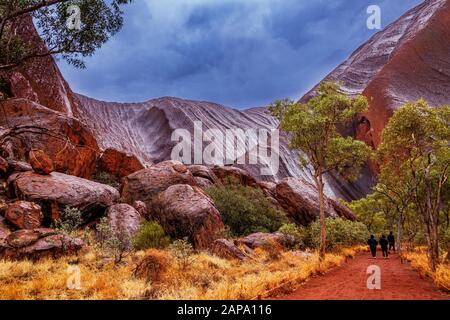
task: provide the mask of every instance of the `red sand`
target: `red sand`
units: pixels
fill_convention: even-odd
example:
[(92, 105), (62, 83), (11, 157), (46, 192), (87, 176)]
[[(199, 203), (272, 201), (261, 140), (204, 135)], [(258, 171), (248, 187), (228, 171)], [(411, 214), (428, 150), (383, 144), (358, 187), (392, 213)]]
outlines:
[[(426, 278), (422, 278), (417, 272), (412, 269), (408, 262), (401, 263), (401, 259), (396, 255), (391, 255), (389, 260), (381, 258), (381, 252), (377, 252), (377, 259), (373, 259), (369, 253), (363, 253), (350, 260), (342, 266), (331, 271), (322, 276), (315, 277), (305, 283), (295, 292), (286, 296), (279, 297), (276, 299), (291, 300), (449, 300), (450, 296), (445, 294), (435, 287), (431, 280)], [(380, 267), (381, 271), (381, 290), (369, 290), (366, 284), (367, 280), (370, 275), (366, 273), (369, 265), (376, 265)]]

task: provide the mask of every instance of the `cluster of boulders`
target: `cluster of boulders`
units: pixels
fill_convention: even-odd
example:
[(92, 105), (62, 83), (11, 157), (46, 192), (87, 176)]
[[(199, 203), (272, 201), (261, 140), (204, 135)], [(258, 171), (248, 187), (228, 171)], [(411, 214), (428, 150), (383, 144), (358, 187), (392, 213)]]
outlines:
[[(276, 243), (281, 246), (286, 246), (291, 239), (280, 233), (256, 233), (233, 242), (225, 239), (219, 239), (225, 227), (212, 199), (203, 191), (208, 187), (230, 183), (234, 183), (261, 189), (274, 207), (284, 211), (291, 220), (299, 224), (306, 225), (315, 220), (319, 213), (317, 192), (311, 184), (301, 179), (287, 178), (278, 183), (257, 181), (247, 172), (241, 168), (230, 166), (210, 166), (196, 165), (188, 166), (176, 161), (167, 161), (145, 168), (133, 157), (110, 150), (101, 157), (97, 166), (117, 177), (123, 177), (120, 191), (111, 186), (92, 181), (85, 178), (58, 172), (52, 158), (43, 151), (34, 149), (28, 152), (27, 162), (0, 159), (0, 174), (5, 181), (7, 201), (0, 202), (0, 257), (15, 258), (37, 258), (75, 252), (83, 246), (81, 239), (73, 239), (54, 230), (48, 229), (60, 217), (60, 213), (67, 207), (75, 208), (81, 211), (84, 225), (91, 226), (105, 216), (112, 230), (125, 233), (132, 237), (137, 233), (142, 223), (147, 220), (157, 221), (169, 236), (175, 239), (186, 238), (190, 240), (196, 249), (207, 249), (218, 256), (241, 260), (245, 259), (258, 247), (262, 248), (269, 243)], [(333, 199), (327, 199), (325, 213), (329, 216), (340, 216), (350, 219), (355, 219), (349, 209)]]

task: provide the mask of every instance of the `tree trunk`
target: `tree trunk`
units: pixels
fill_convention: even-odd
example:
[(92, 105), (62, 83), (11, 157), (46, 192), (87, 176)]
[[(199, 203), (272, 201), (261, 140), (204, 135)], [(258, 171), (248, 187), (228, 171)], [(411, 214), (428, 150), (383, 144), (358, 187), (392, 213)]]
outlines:
[(403, 215), (404, 214), (400, 213), (398, 218), (397, 225), (397, 246), (396, 250), (399, 255), (401, 254), (401, 247), (402, 233)]
[(437, 266), (439, 258), (439, 250), (438, 233), (438, 229), (436, 224), (432, 221), (428, 229), (429, 231), (429, 261), (431, 270), (435, 273)]
[(320, 218), (320, 245), (319, 254), (320, 260), (323, 260), (325, 256), (326, 250), (326, 221), (324, 205), (324, 188), (322, 178), (323, 177), (319, 176), (318, 181), (318, 190), (319, 196)]

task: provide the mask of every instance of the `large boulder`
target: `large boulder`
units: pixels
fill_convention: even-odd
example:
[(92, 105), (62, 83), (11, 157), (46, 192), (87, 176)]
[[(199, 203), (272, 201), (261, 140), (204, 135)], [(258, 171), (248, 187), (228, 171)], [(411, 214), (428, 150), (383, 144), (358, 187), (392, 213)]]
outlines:
[(123, 234), (124, 233), (128, 235), (131, 239), (137, 232), (141, 224), (142, 220), (140, 213), (136, 209), (131, 206), (127, 204), (118, 204), (111, 206), (107, 209), (106, 214), (110, 226), (113, 231)]
[(181, 184), (196, 185), (194, 178), (186, 166), (179, 162), (168, 160), (170, 161), (165, 161), (149, 168), (138, 171), (124, 178), (122, 188), (122, 197), (126, 203), (132, 204), (137, 200), (145, 202), (150, 207), (153, 199), (161, 192), (165, 190), (172, 185)]
[(29, 100), (21, 99), (10, 99), (0, 103), (5, 116), (0, 117), (0, 143), (5, 151), (14, 159), (26, 159), (29, 151), (35, 149), (44, 151), (53, 162), (55, 171), (90, 179), (95, 170), (99, 149), (96, 140), (80, 121), (72, 117), (45, 107)]
[[(287, 214), (291, 218), (296, 222), (302, 225), (307, 225), (316, 220), (320, 213), (318, 192), (312, 184), (302, 179), (292, 178), (285, 178), (279, 183), (277, 185), (275, 189), (275, 198)], [(337, 213), (329, 203), (327, 198), (325, 204), (325, 215), (331, 217), (336, 217)]]
[(81, 249), (84, 245), (83, 241), (80, 239), (70, 237), (59, 233), (51, 229), (39, 228), (41, 229), (25, 230), (21, 230), (13, 232), (8, 235), (2, 241), (0, 238), (0, 259), (23, 260), (21, 259), (37, 260), (41, 258), (49, 257), (54, 258), (75, 253)]
[(257, 232), (259, 233), (254, 233), (247, 236), (238, 240), (240, 243), (252, 249), (261, 248), (267, 248), (268, 245), (275, 243), (283, 247), (288, 247), (289, 243), (291, 239), (285, 235), (279, 232), (273, 233), (267, 233)]
[(119, 177), (124, 177), (129, 175), (140, 170), (144, 169), (144, 167), (137, 157), (133, 155), (127, 154), (114, 149), (106, 149), (102, 154), (99, 160), (98, 166), (100, 170), (108, 173), (114, 176)]
[(210, 252), (215, 255), (221, 258), (228, 259), (234, 259), (242, 261), (247, 259), (247, 255), (232, 242), (226, 239), (218, 239), (213, 242), (210, 248)]
[(0, 215), (0, 244), (11, 232), (11, 230), (9, 226), (8, 226), (6, 221), (5, 218)]
[(8, 205), (6, 210), (5, 217), (9, 222), (13, 224), (20, 229), (35, 229), (40, 227), (42, 223), (44, 217), (40, 206), (34, 203), (25, 201), (17, 201), (12, 204)]
[(23, 161), (13, 160), (12, 159), (8, 161), (8, 168), (7, 175), (10, 175), (17, 172), (22, 172), (33, 171), (33, 169), (29, 163)]
[(25, 172), (21, 173), (17, 173), (9, 177), (7, 181), (10, 190), (16, 197), (20, 199), (37, 203), (40, 205), (47, 220), (53, 221), (59, 217), (59, 211), (64, 210), (66, 206), (77, 208), (83, 213), (83, 217), (88, 220), (95, 214), (103, 214), (105, 209), (116, 203), (120, 196), (118, 192), (115, 188), (81, 178), (60, 173), (54, 172), (49, 175), (41, 175), (31, 172)]
[(213, 202), (200, 188), (184, 184), (171, 186), (160, 194), (155, 202), (155, 206), (151, 212), (151, 217), (159, 221), (162, 226), (169, 235), (174, 238), (181, 238), (188, 237), (197, 249), (201, 249), (209, 247), (215, 239), (218, 234), (222, 232), (224, 227), (220, 215)]
[(203, 189), (205, 189), (211, 186), (221, 184), (220, 180), (218, 178), (213, 171), (209, 167), (201, 165), (191, 165), (188, 167), (194, 178), (194, 179), (198, 186), (202, 188)]
[(44, 151), (40, 150), (31, 150), (29, 153), (29, 161), (31, 166), (36, 173), (40, 174), (47, 175), (54, 171), (54, 167), (53, 162), (51, 159)]
[(142, 201), (135, 201), (133, 204), (133, 208), (139, 213), (142, 218), (147, 219), (148, 217), (148, 208), (146, 204)]
[(212, 172), (217, 176), (222, 183), (226, 183), (230, 182), (239, 183), (245, 186), (256, 186), (256, 181), (250, 173), (243, 169), (237, 167), (231, 166), (217, 166), (217, 165), (212, 168)]

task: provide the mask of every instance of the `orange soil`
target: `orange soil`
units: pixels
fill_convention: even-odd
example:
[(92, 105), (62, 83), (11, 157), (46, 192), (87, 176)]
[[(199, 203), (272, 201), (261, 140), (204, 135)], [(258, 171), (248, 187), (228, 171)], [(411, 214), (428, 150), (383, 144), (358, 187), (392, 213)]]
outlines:
[[(381, 258), (381, 252), (377, 252), (377, 259), (373, 259), (369, 253), (363, 253), (350, 260), (342, 266), (331, 271), (322, 276), (315, 277), (305, 283), (295, 292), (289, 295), (280, 297), (277, 299), (290, 300), (449, 300), (450, 296), (442, 292), (435, 287), (430, 279), (424, 278), (412, 269), (408, 262), (403, 261), (396, 255), (391, 255), (389, 260)], [(366, 283), (368, 278), (367, 269), (369, 265), (376, 265), (380, 267), (381, 271), (381, 290), (368, 290)]]

